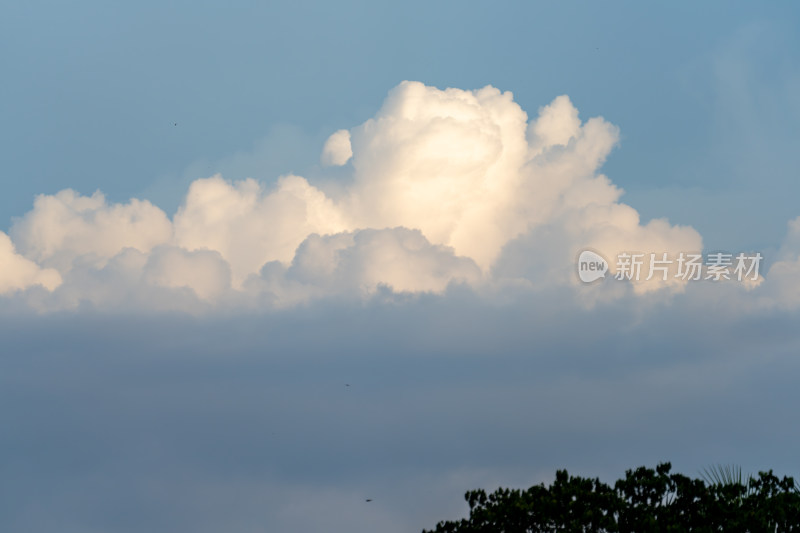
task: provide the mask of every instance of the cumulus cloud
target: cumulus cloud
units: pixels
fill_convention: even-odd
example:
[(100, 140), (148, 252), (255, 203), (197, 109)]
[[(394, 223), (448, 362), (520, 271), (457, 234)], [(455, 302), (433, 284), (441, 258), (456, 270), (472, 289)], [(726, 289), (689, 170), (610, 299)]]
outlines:
[(258, 272), (264, 264), (270, 261), (290, 262), (298, 245), (311, 233), (336, 233), (344, 230), (343, 215), (331, 200), (301, 177), (287, 176), (280, 178), (274, 190), (268, 192), (256, 181), (251, 178), (231, 184), (219, 176), (197, 180), (191, 185), (184, 203), (174, 217), (175, 244), (188, 250), (216, 250), (231, 266), (234, 282), (238, 286), (249, 275)]
[(330, 136), (324, 144), (321, 159), (322, 164), (328, 166), (340, 166), (344, 165), (349, 161), (353, 154), (351, 143), (351, 136), (349, 130), (338, 130)]
[(774, 305), (782, 308), (793, 309), (800, 307), (800, 217), (789, 221), (787, 235), (782, 246), (777, 255), (777, 259), (770, 267), (766, 276), (769, 282), (762, 285), (762, 305), (770, 306)]
[(450, 247), (431, 244), (419, 231), (400, 227), (380, 230), (368, 229), (322, 236), (311, 234), (298, 248), (292, 263), (287, 267), (275, 262), (266, 264), (259, 277), (250, 279), (245, 289), (258, 293), (268, 292), (272, 294), (277, 305), (289, 305), (315, 297), (348, 294), (367, 296), (373, 294), (382, 286), (397, 292), (442, 292), (452, 283), (476, 284), (482, 278), (481, 270), (471, 259), (456, 256)]
[(76, 258), (90, 259), (98, 266), (126, 248), (133, 248), (146, 253), (155, 246), (169, 242), (172, 236), (172, 224), (164, 212), (146, 200), (133, 199), (126, 204), (108, 204), (103, 194), (98, 191), (88, 198), (68, 189), (53, 195), (38, 195), (33, 209), (14, 223), (11, 229), (11, 236), (22, 255), (44, 266), (53, 267), (62, 272), (70, 270)]
[(178, 247), (160, 247), (151, 254), (143, 269), (143, 281), (149, 285), (177, 288), (183, 288), (192, 289), (200, 299), (212, 300), (221, 296), (230, 286), (231, 274), (229, 264), (223, 260), (219, 252), (204, 250), (190, 252)]
[[(598, 116), (583, 122), (568, 96), (557, 97), (531, 120), (510, 94), (490, 86), (477, 90), (441, 89), (405, 81), (392, 90), (375, 116), (359, 126), (335, 132), (324, 145), (322, 163), (341, 166), (352, 159), (352, 168), (335, 192), (325, 192), (301, 176), (284, 175), (272, 183), (253, 180), (229, 181), (220, 175), (195, 180), (172, 219), (145, 199), (110, 205), (99, 191), (87, 197), (70, 190), (37, 197), (32, 210), (14, 223), (1, 248), (13, 268), (3, 276), (5, 291), (39, 284), (52, 291), (52, 307), (68, 307), (87, 301), (100, 306), (135, 301), (142, 305), (178, 298), (184, 309), (192, 298), (207, 305), (231, 304), (286, 305), (316, 297), (372, 294), (382, 286), (397, 292), (444, 292), (452, 283), (472, 285), (520, 282), (531, 288), (576, 285), (575, 261), (580, 251), (589, 247), (605, 256), (614, 275), (618, 253), (663, 254), (695, 253), (703, 250), (702, 238), (694, 229), (659, 219), (642, 223), (635, 209), (619, 201), (623, 192), (599, 171), (620, 137), (617, 128)], [(617, 297), (632, 288), (635, 293), (682, 291), (687, 283), (674, 276), (674, 265), (667, 278), (610, 284), (604, 289), (582, 289), (582, 293)], [(775, 278), (792, 280), (798, 277), (797, 254), (772, 267)]]
[(17, 253), (11, 240), (6, 233), (0, 232), (0, 270), (0, 294), (7, 293), (37, 285), (43, 286), (51, 291), (61, 284), (62, 279), (58, 271), (48, 268), (43, 269), (33, 261)]
[[(581, 124), (577, 110), (565, 95), (539, 110), (539, 116), (531, 122), (510, 93), (489, 87), (474, 91), (451, 89), (442, 90), (407, 81), (392, 91), (377, 116), (353, 131), (355, 182), (347, 204), (349, 213), (363, 226), (374, 227), (398, 225), (419, 228), (431, 242), (452, 246), (456, 254), (471, 257), (484, 271), (492, 267), (509, 242), (549, 227), (561, 234), (560, 250), (545, 250), (532, 241), (535, 260), (563, 273), (582, 247), (593, 247), (612, 255), (625, 251), (673, 252), (702, 250), (702, 240), (695, 230), (671, 226), (665, 221), (654, 221), (642, 226), (634, 209), (618, 202), (621, 192), (598, 170), (618, 141), (618, 129), (599, 117)], [(665, 284), (637, 283), (638, 291), (651, 290)]]
[(393, 90), (377, 115), (353, 131), (354, 165), (355, 171), (353, 189), (347, 201), (348, 211), (363, 225), (368, 227), (399, 226), (418, 228), (433, 242), (452, 246), (457, 254), (471, 257), (483, 268), (488, 267), (506, 241), (527, 228), (525, 217), (508, 211), (523, 180), (521, 171), (527, 160), (528, 150), (525, 134), (527, 117), (509, 94), (490, 87), (476, 91), (449, 89), (442, 91), (419, 83), (405, 82)]
[(473, 261), (468, 258), (454, 256), (452, 249), (441, 245), (432, 245), (419, 231), (400, 227), (392, 229), (376, 230), (371, 229), (323, 237), (312, 235), (301, 245), (288, 272), (289, 278), (305, 283), (371, 291), (381, 284), (387, 284), (397, 291), (410, 292), (442, 292), (449, 282), (477, 282), (480, 278), (480, 271)]

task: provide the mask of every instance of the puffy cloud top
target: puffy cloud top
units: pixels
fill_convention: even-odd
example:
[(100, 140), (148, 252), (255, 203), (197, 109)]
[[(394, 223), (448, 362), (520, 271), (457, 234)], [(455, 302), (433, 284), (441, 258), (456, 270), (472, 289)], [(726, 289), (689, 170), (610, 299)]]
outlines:
[[(219, 305), (286, 305), (332, 295), (370, 295), (383, 286), (399, 292), (443, 292), (452, 283), (486, 286), (511, 280), (529, 287), (578, 284), (573, 266), (580, 249), (593, 248), (611, 258), (624, 251), (680, 253), (702, 251), (702, 239), (695, 230), (655, 219), (643, 225), (635, 209), (618, 201), (623, 192), (598, 170), (619, 140), (618, 129), (599, 117), (583, 121), (567, 96), (558, 96), (531, 121), (509, 93), (490, 86), (477, 90), (441, 89), (405, 81), (392, 90), (375, 116), (357, 127), (333, 133), (323, 148), (322, 163), (341, 166), (352, 159), (350, 174), (338, 193), (326, 193), (301, 176), (287, 175), (270, 184), (250, 179), (232, 182), (219, 175), (194, 181), (173, 219), (145, 199), (110, 205), (99, 191), (87, 197), (70, 190), (37, 197), (32, 210), (14, 223), (9, 236), (0, 233), (0, 291), (8, 293), (44, 286), (50, 296), (37, 294), (38, 306), (53, 310), (88, 302), (101, 307), (130, 305), (190, 309)], [(685, 283), (671, 276), (667, 281), (632, 282), (636, 293), (683, 288)], [(796, 256), (790, 254), (775, 272), (796, 279)]]
[(321, 159), (322, 165), (336, 166), (340, 166), (344, 165), (349, 161), (353, 154), (351, 144), (351, 138), (349, 130), (338, 130), (328, 138), (323, 148)]
[(90, 259), (97, 264), (101, 264), (127, 247), (147, 252), (157, 245), (169, 242), (172, 237), (172, 224), (164, 212), (147, 201), (132, 199), (129, 203), (108, 205), (103, 194), (98, 191), (88, 198), (68, 189), (53, 195), (39, 195), (34, 202), (34, 208), (12, 226), (11, 234), (20, 252), (28, 258), (46, 266), (52, 266), (62, 271), (69, 270), (76, 258)]
[(0, 294), (6, 293), (36, 285), (40, 285), (51, 291), (60, 285), (62, 281), (60, 274), (54, 269), (43, 269), (33, 261), (17, 253), (11, 240), (7, 234), (0, 232), (0, 264), (3, 268), (0, 272)]

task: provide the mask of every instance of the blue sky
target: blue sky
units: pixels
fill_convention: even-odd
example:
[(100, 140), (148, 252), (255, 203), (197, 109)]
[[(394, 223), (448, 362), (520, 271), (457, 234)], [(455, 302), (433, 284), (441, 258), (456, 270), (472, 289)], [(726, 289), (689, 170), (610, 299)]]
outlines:
[[(215, 164), (265, 138), (282, 138), (279, 127), (295, 127), (303, 140), (264, 167), (242, 169), (266, 181), (289, 171), (302, 173), (315, 163), (319, 145), (332, 130), (360, 123), (376, 111), (388, 89), (407, 78), (440, 87), (477, 88), (489, 84), (511, 92), (529, 114), (559, 94), (569, 94), (584, 117), (602, 115), (622, 129), (623, 141), (604, 169), (635, 200), (645, 216), (669, 216), (713, 233), (719, 247), (776, 245), (786, 220), (794, 215), (788, 195), (759, 191), (794, 186), (793, 125), (797, 118), (797, 7), (790, 3), (682, 3), (648, 7), (635, 3), (502, 3), (498, 5), (408, 2), (379, 6), (372, 3), (294, 4), (139, 3), (135, 6), (82, 2), (77, 5), (30, 3), (4, 7), (2, 68), (3, 164), (7, 176), (0, 212), (4, 225), (29, 209), (34, 195), (71, 187), (85, 194), (100, 189), (117, 202), (153, 191), (151, 199), (171, 213), (181, 200), (186, 183), (175, 184), (194, 163), (213, 173)], [(755, 193), (761, 215), (729, 232), (714, 219), (724, 218), (730, 206), (744, 208)], [(675, 189), (688, 200), (661, 205), (657, 191)]]
[[(0, 442), (0, 529), (35, 531), (414, 531), (465, 514), (464, 490), (548, 482), (558, 467), (612, 481), (628, 468), (669, 459), (690, 476), (709, 464), (730, 463), (800, 476), (794, 452), (800, 262), (798, 120), (800, 116), (800, 9), (792, 3), (707, 2), (652, 5), (630, 2), (502, 3), (172, 3), (30, 2), (0, 8), (0, 162), (3, 172), (0, 206), (0, 426), (7, 428)], [(760, 251), (764, 267), (756, 283), (578, 283), (573, 258), (586, 246), (612, 260), (618, 252)], [(324, 165), (320, 153), (341, 154), (343, 165)], [(326, 139), (339, 130), (344, 144), (335, 149)]]

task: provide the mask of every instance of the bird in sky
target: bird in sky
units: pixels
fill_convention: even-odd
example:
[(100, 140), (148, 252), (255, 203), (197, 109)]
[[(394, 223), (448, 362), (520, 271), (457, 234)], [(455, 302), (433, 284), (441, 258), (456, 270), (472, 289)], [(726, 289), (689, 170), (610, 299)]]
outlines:
[(370, 502), (373, 500), (371, 499), (366, 499), (366, 502)]

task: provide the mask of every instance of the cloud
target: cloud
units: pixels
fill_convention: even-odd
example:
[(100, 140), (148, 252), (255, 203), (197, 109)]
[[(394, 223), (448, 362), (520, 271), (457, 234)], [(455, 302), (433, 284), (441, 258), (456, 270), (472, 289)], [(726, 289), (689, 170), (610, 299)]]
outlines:
[(400, 226), (420, 229), (431, 242), (452, 246), (457, 254), (471, 257), (483, 268), (487, 268), (507, 240), (526, 229), (526, 215), (513, 211), (516, 195), (523, 184), (522, 169), (528, 158), (528, 146), (525, 136), (527, 116), (513, 100), (511, 95), (490, 87), (477, 91), (441, 90), (413, 82), (405, 82), (391, 91), (378, 115), (353, 130), (353, 166), (355, 170), (353, 189), (347, 201), (347, 209), (360, 224), (367, 227)]
[(103, 194), (98, 191), (88, 198), (68, 189), (53, 195), (38, 195), (33, 209), (13, 224), (10, 233), (21, 254), (41, 265), (58, 269), (62, 273), (70, 270), (77, 257), (100, 266), (123, 249), (131, 247), (147, 254), (154, 246), (170, 242), (172, 235), (172, 224), (164, 212), (146, 200), (131, 199), (127, 204), (108, 204)]
[[(192, 182), (182, 203), (172, 218), (145, 199), (110, 205), (99, 191), (87, 197), (70, 190), (37, 197), (32, 210), (13, 224), (6, 252), (26, 274), (6, 283), (8, 287), (23, 289), (39, 283), (54, 292), (49, 299), (37, 293), (37, 307), (65, 308), (81, 304), (146, 307), (192, 309), (234, 306), (285, 306), (327, 296), (369, 297), (382, 287), (400, 293), (442, 293), (453, 285), (465, 284), (485, 294), (496, 294), (496, 288), (520, 284), (534, 290), (567, 285), (588, 303), (635, 294), (683, 292), (687, 283), (675, 276), (677, 265), (672, 263), (665, 280), (660, 275), (647, 282), (649, 254), (701, 253), (702, 238), (693, 228), (658, 219), (642, 222), (636, 209), (619, 201), (623, 192), (599, 171), (620, 137), (617, 128), (598, 116), (583, 122), (568, 96), (559, 96), (530, 119), (509, 93), (489, 86), (476, 90), (440, 89), (417, 82), (404, 82), (392, 89), (375, 116), (353, 129), (336, 131), (326, 142), (321, 159), (331, 165), (352, 161), (338, 187), (319, 188), (303, 177), (287, 174), (270, 183), (250, 178), (230, 181), (219, 174)], [(623, 253), (642, 253), (645, 259), (639, 280), (579, 288), (574, 261), (583, 249), (593, 249), (609, 260), (609, 278), (617, 274), (617, 257)], [(791, 259), (772, 268), (780, 283), (788, 284), (798, 275)], [(771, 303), (779, 292), (788, 306), (785, 291), (760, 293)]]
[[(4, 299), (40, 310), (80, 309), (83, 313), (51, 313), (28, 332), (9, 319), (0, 323), (8, 353), (0, 414), (12, 421), (9, 480), (18, 480), (0, 521), (50, 531), (55, 521), (73, 530), (107, 527), (141, 515), (150, 529), (320, 529), (316, 517), (338, 508), (333, 529), (360, 531), (418, 530), (464, 512), (461, 494), (470, 488), (549, 481), (556, 467), (613, 480), (629, 467), (669, 459), (691, 471), (719, 460), (786, 471), (798, 430), (784, 424), (797, 368), (794, 308), (800, 305), (800, 218), (792, 223), (782, 253), (760, 285), (663, 282), (579, 284), (574, 265), (580, 249), (595, 249), (612, 263), (619, 252), (676, 253), (704, 250), (696, 230), (660, 219), (643, 221), (600, 168), (619, 140), (618, 129), (600, 117), (583, 121), (567, 96), (559, 96), (530, 119), (508, 93), (489, 87), (475, 91), (441, 90), (408, 81), (395, 88), (373, 118), (350, 130), (352, 161), (335, 193), (297, 175), (283, 175), (273, 182), (213, 176), (195, 180), (172, 218), (148, 202), (108, 203), (99, 192), (87, 198), (71, 191), (38, 197), (33, 210), (13, 225), (10, 238), (0, 234), (0, 261), (16, 267), (0, 272), (0, 280), (13, 288)], [(769, 465), (758, 464), (765, 434), (773, 435)], [(13, 319), (18, 308), (7, 305), (0, 312)], [(37, 508), (55, 509), (45, 522)], [(697, 434), (690, 446), (678, 435)], [(742, 390), (768, 390), (754, 398)]]
[(350, 132), (347, 130), (338, 130), (330, 136), (324, 144), (321, 160), (322, 164), (328, 166), (341, 166), (346, 164), (353, 155)]
[(143, 269), (143, 281), (148, 285), (163, 287), (182, 288), (192, 289), (201, 300), (212, 300), (217, 298), (231, 287), (231, 273), (229, 264), (223, 260), (219, 252), (206, 250), (196, 251), (187, 251), (181, 248), (173, 247), (160, 247), (151, 254)]
[(298, 176), (287, 176), (280, 178), (274, 190), (266, 191), (256, 180), (248, 179), (231, 183), (219, 176), (193, 181), (184, 203), (174, 217), (175, 245), (190, 250), (212, 250), (218, 252), (230, 265), (236, 287), (249, 275), (258, 272), (265, 263), (272, 261), (290, 262), (299, 244), (311, 233), (336, 233), (344, 230), (343, 215), (323, 193)]
[(777, 259), (770, 267), (767, 274), (768, 283), (763, 283), (761, 294), (761, 304), (765, 306), (776, 306), (786, 309), (796, 309), (800, 307), (800, 217), (788, 222), (788, 231), (784, 242), (777, 255)]
[[(539, 110), (539, 117), (531, 121), (509, 93), (490, 87), (475, 91), (442, 90), (407, 81), (393, 90), (377, 115), (353, 131), (355, 180), (347, 211), (362, 225), (373, 227), (398, 225), (419, 228), (431, 242), (450, 245), (458, 255), (470, 257), (485, 270), (495, 266), (497, 272), (514, 270), (508, 264), (498, 265), (496, 260), (511, 242), (528, 244), (522, 256), (563, 274), (582, 248), (593, 247), (612, 257), (624, 251), (667, 252), (702, 250), (701, 236), (691, 228), (671, 226), (665, 219), (641, 225), (636, 210), (617, 201), (623, 192), (597, 171), (618, 141), (617, 128), (598, 117), (581, 124), (577, 110), (565, 95)], [(556, 249), (541, 246), (535, 237), (543, 231), (555, 231), (561, 237)], [(669, 283), (635, 283), (639, 292), (683, 284), (671, 277)], [(569, 283), (575, 276), (547, 276), (548, 283)]]
[(17, 253), (11, 240), (7, 234), (0, 232), (0, 270), (0, 294), (7, 293), (38, 285), (52, 291), (62, 283), (61, 275), (55, 269), (47, 268), (42, 268), (34, 262)]
[(452, 283), (476, 284), (481, 280), (482, 272), (471, 259), (455, 256), (452, 249), (441, 245), (432, 245), (419, 231), (400, 227), (380, 230), (369, 229), (323, 236), (313, 233), (299, 246), (291, 264), (287, 267), (275, 262), (266, 264), (259, 277), (252, 277), (245, 286), (245, 292), (272, 294), (276, 305), (284, 306), (314, 298), (336, 295), (350, 295), (367, 297), (374, 294), (383, 286), (395, 292), (442, 292)]
[(785, 423), (794, 416), (798, 366), (796, 313), (780, 317), (771, 312), (731, 319), (721, 308), (663, 306), (644, 316), (627, 301), (615, 301), (600, 313), (573, 307), (567, 286), (555, 294), (538, 294), (499, 307), (464, 292), (409, 298), (401, 306), (374, 299), (356, 303), (337, 301), (280, 311), (193, 317), (160, 314), (56, 313), (31, 320), (5, 316), (0, 325), (4, 356), (0, 358), (0, 419), (5, 425), (3, 456), (5, 497), (0, 502), (0, 530), (62, 531), (320, 531), (318, 517), (330, 513), (327, 531), (411, 531), (434, 527), (437, 520), (467, 515), (463, 492), (474, 488), (523, 487), (551, 479), (558, 467), (613, 482), (628, 468), (670, 459), (677, 470), (691, 475), (707, 464), (735, 462), (746, 471), (774, 468), (777, 474), (795, 475), (798, 425)]

